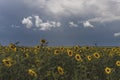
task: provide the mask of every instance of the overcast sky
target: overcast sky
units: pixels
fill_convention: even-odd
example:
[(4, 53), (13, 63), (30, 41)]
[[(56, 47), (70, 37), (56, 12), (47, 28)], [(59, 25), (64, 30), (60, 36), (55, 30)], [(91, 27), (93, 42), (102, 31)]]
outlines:
[(44, 38), (45, 39), (49, 41), (49, 45), (52, 46), (64, 46), (83, 45), (94, 45), (94, 43), (96, 43), (101, 46), (119, 46), (120, 44), (120, 0), (0, 0), (0, 43), (3, 45), (7, 45), (12, 42), (13, 43), (20, 41), (20, 45), (31, 46), (33, 46), (39, 44), (40, 39)]

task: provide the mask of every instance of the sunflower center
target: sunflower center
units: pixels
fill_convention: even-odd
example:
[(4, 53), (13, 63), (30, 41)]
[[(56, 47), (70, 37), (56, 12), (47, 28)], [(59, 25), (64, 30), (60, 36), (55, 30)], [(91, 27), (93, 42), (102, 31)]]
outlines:
[(77, 60), (78, 59), (81, 57), (77, 56)]

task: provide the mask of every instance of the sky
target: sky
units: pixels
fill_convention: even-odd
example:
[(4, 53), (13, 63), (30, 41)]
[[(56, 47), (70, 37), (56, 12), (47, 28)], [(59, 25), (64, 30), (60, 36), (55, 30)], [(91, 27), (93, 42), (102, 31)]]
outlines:
[(120, 46), (120, 0), (0, 0), (0, 44), (5, 45), (9, 45), (9, 43), (14, 43), (18, 41), (21, 43), (18, 45), (31, 46), (37, 45), (40, 43), (40, 39), (45, 39), (49, 42), (48, 46), (67, 46), (82, 45), (80, 46), (87, 45), (92, 46), (96, 43), (100, 46)]

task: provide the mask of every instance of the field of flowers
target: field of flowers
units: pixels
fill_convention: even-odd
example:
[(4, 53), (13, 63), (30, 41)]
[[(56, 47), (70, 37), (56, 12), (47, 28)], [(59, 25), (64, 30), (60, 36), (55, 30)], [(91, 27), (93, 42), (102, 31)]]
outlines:
[(15, 46), (14, 44), (10, 44), (9, 46), (0, 46), (0, 80), (120, 80), (120, 47), (90, 47), (86, 46), (82, 47), (78, 46), (68, 47), (50, 47), (44, 46), (26, 47)]

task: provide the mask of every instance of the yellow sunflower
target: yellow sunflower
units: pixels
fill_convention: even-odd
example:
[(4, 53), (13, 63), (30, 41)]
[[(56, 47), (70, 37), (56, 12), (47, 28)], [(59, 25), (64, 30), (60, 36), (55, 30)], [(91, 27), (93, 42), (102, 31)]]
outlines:
[(75, 58), (77, 61), (81, 61), (82, 62), (83, 61), (80, 55), (78, 53), (77, 55), (76, 53)]
[(45, 39), (41, 39), (41, 41), (39, 41), (43, 44), (47, 42), (46, 41)]
[(38, 45), (34, 47), (37, 49), (40, 49), (40, 46)]
[(16, 53), (17, 50), (16, 46), (15, 48), (14, 46), (13, 51), (15, 51)]
[(117, 56), (120, 56), (120, 52), (116, 53), (119, 55)]
[(69, 57), (70, 55), (70, 58), (73, 54), (73, 51), (71, 50), (68, 50), (67, 52)]
[(79, 47), (81, 46), (78, 45), (74, 46), (75, 51), (76, 50), (79, 50), (81, 48)]
[(60, 50), (63, 51), (64, 49), (65, 48), (61, 47)]
[(92, 55), (96, 58), (99, 59), (100, 58), (100, 54), (97, 52), (96, 52)]
[(39, 50), (38, 49), (34, 49), (34, 54), (38, 55), (37, 54), (39, 53)]
[(110, 52), (108, 55), (108, 56), (113, 57), (114, 53), (113, 55), (113, 52)]
[(54, 54), (57, 55), (55, 54), (59, 54), (59, 50), (54, 50)]
[(11, 67), (13, 63), (15, 63), (15, 61), (14, 61), (10, 58), (6, 58), (8, 59), (3, 59), (2, 61), (5, 66), (7, 67)]
[(64, 71), (62, 67), (58, 66), (58, 68), (57, 68), (60, 75), (63, 75), (64, 73)]
[(90, 62), (92, 58), (92, 56), (88, 55), (87, 58)]
[(9, 48), (14, 49), (15, 45), (12, 43), (10, 43), (9, 46)]
[(105, 68), (105, 73), (108, 74), (110, 74), (112, 71), (112, 69), (108, 67)]
[(116, 61), (116, 65), (119, 66), (120, 66), (120, 61)]
[(37, 74), (34, 70), (30, 69), (28, 70), (28, 74), (34, 77), (37, 77)]
[(112, 51), (115, 52), (117, 51), (117, 48), (112, 48)]

